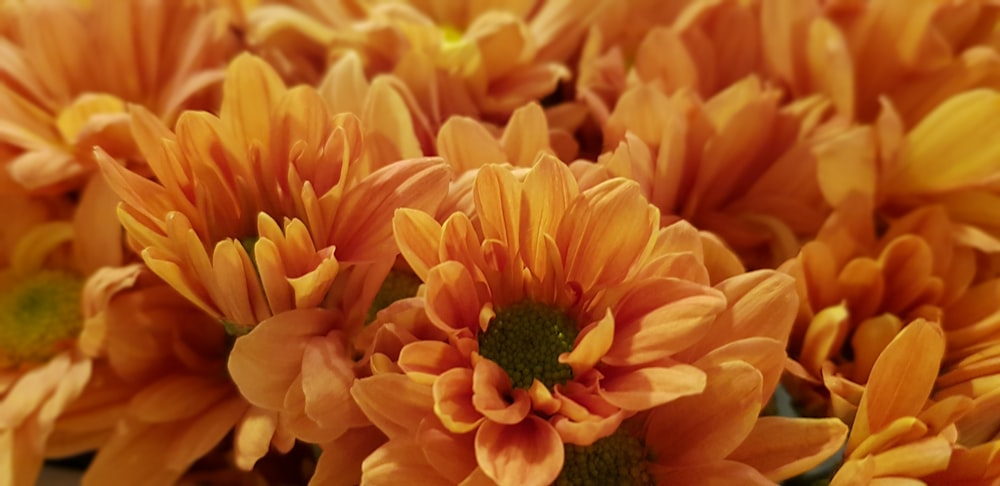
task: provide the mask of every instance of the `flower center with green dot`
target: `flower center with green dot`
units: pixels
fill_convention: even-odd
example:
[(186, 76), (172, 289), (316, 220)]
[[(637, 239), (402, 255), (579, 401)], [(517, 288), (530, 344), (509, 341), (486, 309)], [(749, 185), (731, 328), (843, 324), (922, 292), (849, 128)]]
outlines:
[(559, 355), (572, 350), (578, 331), (576, 322), (560, 309), (536, 302), (526, 301), (498, 310), (484, 331), (478, 337), (480, 355), (497, 363), (509, 376), (515, 388), (529, 388), (535, 379), (550, 388), (557, 384), (565, 383), (573, 378), (572, 367), (558, 361)]
[(365, 322), (370, 323), (374, 321), (378, 312), (399, 300), (415, 296), (421, 283), (420, 279), (415, 275), (411, 273), (397, 270), (392, 270), (388, 275), (377, 292), (370, 307), (369, 308)]
[(558, 486), (603, 484), (627, 486), (652, 486), (654, 482), (647, 469), (648, 455), (642, 442), (636, 437), (620, 429), (610, 436), (600, 439), (589, 446), (582, 446), (571, 444), (564, 444), (565, 456), (563, 468), (554, 484)]
[(0, 294), (0, 366), (5, 367), (44, 362), (65, 348), (67, 342), (78, 336), (83, 326), (83, 317), (81, 308), (82, 278), (67, 272), (52, 270), (44, 270), (22, 279)]

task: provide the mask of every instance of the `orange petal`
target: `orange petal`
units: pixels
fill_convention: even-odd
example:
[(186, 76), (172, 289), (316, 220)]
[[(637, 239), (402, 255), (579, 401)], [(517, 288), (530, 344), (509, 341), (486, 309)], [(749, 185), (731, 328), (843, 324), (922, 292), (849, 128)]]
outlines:
[(413, 436), (422, 418), (431, 414), (433, 407), (433, 400), (431, 387), (419, 384), (400, 374), (386, 373), (364, 378), (355, 382), (351, 389), (351, 395), (370, 421), (391, 439)]
[(425, 212), (403, 208), (396, 211), (393, 220), (393, 231), (396, 242), (402, 255), (410, 265), (416, 275), (425, 281), (430, 268), (439, 263), (438, 248), (440, 243), (442, 230), (441, 225)]
[(466, 366), (469, 364), (456, 349), (446, 343), (435, 341), (417, 341), (405, 345), (400, 352), (398, 360), (399, 367), (413, 380), (419, 383), (431, 385), (436, 378), (450, 369)]
[(475, 335), (478, 328), (480, 313), (482, 306), (479, 301), (474, 280), (466, 267), (456, 261), (447, 261), (431, 269), (427, 277), (426, 283), (427, 293), (426, 298), (427, 314), (431, 321), (443, 331), (453, 334), (466, 330)]
[(562, 468), (564, 459), (564, 448), (561, 440), (552, 426), (540, 418), (529, 415), (524, 421), (515, 425), (504, 425), (486, 421), (476, 434), (475, 443), (476, 457), (480, 466), (488, 476), (502, 486), (549, 485), (555, 480)]
[(581, 331), (571, 352), (561, 354), (558, 358), (559, 363), (569, 364), (573, 370), (574, 376), (580, 376), (594, 367), (608, 351), (612, 344), (615, 332), (615, 320), (609, 308), (601, 320), (589, 325)]
[(434, 411), (445, 427), (449, 430), (456, 433), (465, 433), (474, 430), (484, 421), (484, 417), (476, 408), (473, 402), (473, 371), (467, 368), (456, 368), (446, 372), (439, 377), (433, 385)]
[(637, 285), (622, 297), (615, 309), (616, 328), (613, 342), (603, 361), (613, 365), (631, 365), (651, 362), (677, 353), (697, 343), (712, 329), (711, 325), (726, 306), (726, 301), (721, 293), (706, 286), (672, 278), (658, 278), (649, 280)]
[(685, 484), (707, 486), (725, 486), (732, 485), (763, 486), (767, 485), (771, 486), (775, 484), (752, 467), (735, 461), (721, 460), (712, 462), (676, 468), (663, 468), (654, 466), (653, 472), (658, 484)]
[(261, 322), (249, 333), (236, 339), (229, 357), (228, 369), (231, 377), (243, 396), (253, 404), (269, 410), (282, 410), (286, 390), (302, 371), (302, 354), (307, 342), (313, 337), (326, 334), (335, 323), (335, 313), (320, 309), (301, 309), (283, 313)]
[(756, 422), (761, 406), (761, 374), (753, 367), (743, 362), (729, 362), (708, 371), (708, 380), (703, 393), (678, 399), (667, 403), (651, 411), (648, 419), (647, 442), (661, 459), (657, 462), (665, 466), (704, 463), (725, 459), (748, 435)]
[[(937, 377), (945, 346), (943, 333), (938, 325), (921, 319), (908, 324), (885, 349), (876, 361), (860, 404), (855, 426), (865, 432), (877, 432), (894, 420), (901, 417), (916, 416), (924, 407)], [(852, 434), (848, 450), (853, 450), (865, 437), (865, 433)]]
[(349, 428), (365, 425), (367, 421), (351, 397), (350, 390), (355, 380), (354, 362), (339, 333), (335, 332), (325, 336), (314, 338), (306, 345), (302, 358), (302, 390), (305, 395), (305, 414), (329, 435), (339, 436)]
[(701, 393), (706, 387), (706, 376), (703, 371), (690, 365), (679, 364), (669, 367), (650, 367), (642, 368), (613, 377), (605, 378), (601, 384), (600, 395), (609, 402), (623, 409), (631, 411), (641, 411), (687, 396)]
[(472, 402), (476, 409), (491, 421), (503, 424), (515, 424), (521, 422), (531, 409), (531, 402), (525, 390), (513, 390), (510, 379), (500, 366), (488, 359), (483, 359), (476, 363), (473, 373), (473, 391)]
[(265, 145), (269, 142), (270, 120), (265, 114), (269, 113), (281, 94), (286, 91), (285, 86), (274, 69), (260, 58), (244, 53), (233, 59), (227, 69), (223, 89), (223, 100), (220, 110), (220, 118), (229, 122), (235, 128), (240, 139), (238, 145), (248, 147), (255, 141)]
[(760, 417), (751, 432), (739, 447), (729, 455), (728, 459), (748, 464), (756, 469), (772, 481), (780, 481), (808, 471), (817, 466), (837, 452), (847, 439), (848, 427), (838, 418), (814, 419), (779, 417)]
[(571, 201), (578, 195), (578, 189), (572, 175), (565, 164), (550, 156), (541, 158), (524, 179), (520, 220), (520, 245), (525, 264), (533, 273), (541, 279), (545, 278), (547, 266), (545, 258), (547, 254), (544, 236), (555, 235), (562, 218)]
[(440, 475), (426, 459), (423, 453), (423, 446), (411, 437), (392, 440), (375, 450), (362, 462), (362, 476), (366, 484), (391, 486), (395, 484), (399, 484), (400, 478), (420, 478), (420, 483), (430, 486), (453, 486), (454, 482)]
[(344, 194), (333, 220), (333, 233), (326, 245), (337, 246), (338, 261), (366, 261), (394, 256), (398, 251), (393, 243), (391, 222), (398, 208), (412, 208), (431, 213), (435, 211), (447, 192), (449, 176), (446, 166), (439, 158), (424, 158), (397, 162), (374, 172)]

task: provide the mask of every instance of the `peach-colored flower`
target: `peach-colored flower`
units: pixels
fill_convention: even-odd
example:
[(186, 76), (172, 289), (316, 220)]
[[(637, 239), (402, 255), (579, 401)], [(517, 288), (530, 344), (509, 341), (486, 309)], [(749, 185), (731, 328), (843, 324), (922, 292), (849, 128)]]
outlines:
[[(372, 359), (372, 366), (384, 371), (358, 381), (351, 390), (362, 410), (390, 439), (365, 461), (364, 479), (378, 485), (394, 475), (425, 472), (453, 483), (484, 476), (500, 483), (549, 484), (562, 470), (565, 444), (590, 445), (614, 432), (626, 417), (679, 398), (702, 393), (710, 376), (694, 362), (738, 357), (750, 362), (763, 375), (762, 396), (770, 396), (781, 373), (783, 348), (796, 303), (790, 280), (772, 272), (757, 272), (728, 278), (743, 271), (736, 259), (713, 240), (681, 222), (660, 230), (658, 212), (641, 196), (635, 183), (617, 178), (581, 192), (565, 164), (549, 156), (542, 156), (521, 182), (505, 168), (493, 165), (480, 169), (475, 188), (477, 227), (461, 212), (438, 224), (428, 214), (401, 209), (394, 220), (395, 234), (403, 256), (426, 285), (421, 297), (429, 321), (448, 339), (402, 339), (397, 364)], [(389, 308), (381, 318), (392, 323)], [(387, 399), (406, 396), (406, 403)]]
[[(831, 217), (814, 241), (806, 244), (799, 256), (781, 268), (797, 277), (801, 306), (790, 344), (790, 354), (801, 367), (792, 367), (793, 374), (806, 381), (791, 388), (808, 403), (809, 413), (837, 416), (847, 421), (851, 420), (876, 361), (885, 348), (899, 332), (916, 319), (923, 318), (957, 328), (975, 325), (980, 319), (954, 311), (971, 284), (975, 271), (975, 258), (971, 249), (958, 245), (948, 233), (949, 220), (940, 208), (928, 207), (891, 222), (881, 236), (877, 237), (871, 208), (862, 196), (849, 198)], [(809, 390), (819, 393), (808, 400)], [(954, 345), (960, 348), (967, 345), (956, 341)]]
[[(85, 390), (76, 407), (84, 410), (96, 403), (115, 406), (117, 413), (102, 418), (110, 422), (94, 459), (84, 475), (83, 485), (95, 485), (113, 483), (176, 484), (192, 465), (231, 436), (233, 443), (223, 445), (230, 453), (230, 467), (249, 471), (273, 446), (277, 452), (287, 452), (294, 444), (294, 438), (279, 424), (277, 414), (252, 406), (241, 394), (226, 372), (226, 361), (231, 339), (219, 324), (145, 269), (134, 287), (115, 296), (97, 324), (105, 338), (101, 351), (101, 364), (110, 369), (113, 380)], [(57, 424), (56, 436), (79, 435), (95, 429), (94, 420), (77, 419)]]
[(287, 89), (272, 68), (246, 53), (236, 58), (227, 70), (222, 108), (219, 116), (201, 112), (184, 112), (172, 133), (142, 107), (133, 106), (133, 129), (140, 148), (159, 182), (129, 172), (102, 153), (98, 155), (107, 179), (124, 200), (118, 216), (150, 268), (199, 307), (244, 331), (263, 320), (287, 310), (320, 306), (342, 264), (392, 260), (396, 253), (390, 237), (389, 219), (396, 208), (406, 206), (433, 210), (443, 196), (448, 175), (441, 163), (432, 159), (404, 160), (372, 173), (355, 166), (363, 144), (356, 116), (348, 114), (333, 115), (315, 90), (306, 86)]
[[(63, 435), (53, 439), (53, 431), (58, 421), (70, 415), (87, 420), (110, 412), (105, 408), (67, 412), (91, 380), (100, 380), (105, 371), (93, 364), (102, 337), (97, 324), (112, 295), (132, 284), (134, 272), (110, 269), (94, 271), (91, 267), (95, 262), (74, 259), (74, 243), (81, 238), (69, 221), (49, 220), (21, 226), (24, 231), (11, 252), (2, 260), (8, 262), (0, 271), (0, 465), (0, 484), (16, 485), (33, 484), (46, 455), (79, 453), (94, 446), (93, 437)], [(109, 234), (98, 232), (88, 235), (106, 246), (121, 246), (117, 231)], [(16, 220), (26, 215), (10, 214)]]
[(360, 52), (368, 73), (392, 73), (414, 93), (422, 111), (435, 129), (452, 115), (484, 117), (502, 121), (517, 107), (550, 94), (570, 74), (564, 63), (574, 54), (585, 31), (599, 16), (606, 2), (595, 0), (570, 5), (564, 2), (515, 2), (502, 0), (467, 5), (450, 2), (414, 2), (392, 1), (361, 5), (340, 1), (323, 13), (318, 2), (267, 2), (245, 11), (247, 35), (252, 49), (279, 60), (275, 64), (303, 67), (289, 70), (300, 74), (323, 73), (322, 63), (350, 52)]
[(946, 347), (944, 336), (938, 325), (919, 318), (893, 338), (875, 362), (868, 385), (864, 391), (846, 448), (845, 462), (832, 480), (831, 485), (872, 484), (876, 479), (903, 478), (921, 479), (928, 484), (993, 484), (1000, 475), (1000, 459), (996, 454), (998, 442), (972, 448), (956, 445), (957, 434), (955, 421), (970, 411), (972, 400), (967, 397), (954, 396), (937, 401), (928, 400)]
[(223, 11), (205, 2), (190, 0), (96, 0), (84, 3), (70, 0), (47, 0), (36, 2), (8, 2), (4, 7), (11, 20), (10, 34), (0, 39), (0, 122), (4, 127), (0, 140), (16, 150), (2, 159), (3, 168), (21, 185), (33, 191), (53, 192), (79, 188), (95, 167), (91, 148), (98, 144), (117, 157), (136, 159), (137, 152), (128, 130), (126, 103), (140, 103), (158, 116), (171, 122), (184, 107), (214, 108), (213, 97), (205, 89), (221, 81), (221, 69), (235, 48), (234, 40), (224, 28)]
[(622, 95), (603, 127), (605, 150), (596, 164), (573, 164), (581, 180), (592, 181), (612, 176), (625, 177), (638, 181), (644, 194), (660, 209), (665, 224), (682, 217), (697, 227), (717, 234), (751, 267), (773, 268), (796, 254), (802, 242), (812, 238), (830, 210), (817, 183), (817, 157), (812, 153), (847, 128), (842, 119), (830, 118), (829, 104), (819, 97), (782, 105), (782, 92), (766, 86), (759, 78), (751, 75), (704, 101), (686, 89), (669, 96), (652, 84), (637, 85)]
[(632, 82), (656, 83), (669, 94), (679, 89), (692, 89), (707, 98), (747, 75), (758, 75), (795, 100), (817, 94), (829, 99), (838, 113), (849, 120), (874, 121), (884, 98), (898, 107), (907, 126), (912, 126), (935, 106), (956, 93), (979, 87), (995, 87), (1000, 67), (996, 55), (996, 41), (989, 33), (998, 7), (989, 1), (943, 2), (924, 0), (902, 6), (891, 0), (834, 2), (819, 0), (764, 0), (749, 2), (718, 2), (710, 0), (673, 1), (668, 8), (649, 1), (621, 2), (606, 10), (600, 23), (589, 33), (580, 62), (577, 93), (599, 119)]

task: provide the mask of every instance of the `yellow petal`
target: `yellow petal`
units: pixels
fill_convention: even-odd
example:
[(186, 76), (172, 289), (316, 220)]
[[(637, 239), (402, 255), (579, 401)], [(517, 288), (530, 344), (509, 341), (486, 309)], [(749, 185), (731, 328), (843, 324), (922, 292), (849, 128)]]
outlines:
[(912, 129), (907, 137), (896, 173), (888, 175), (884, 187), (887, 193), (894, 195), (935, 192), (939, 192), (968, 187), (974, 187), (1000, 179), (1000, 145), (994, 143), (995, 135), (1000, 129), (1000, 93), (991, 90), (979, 89), (957, 95), (947, 100)]

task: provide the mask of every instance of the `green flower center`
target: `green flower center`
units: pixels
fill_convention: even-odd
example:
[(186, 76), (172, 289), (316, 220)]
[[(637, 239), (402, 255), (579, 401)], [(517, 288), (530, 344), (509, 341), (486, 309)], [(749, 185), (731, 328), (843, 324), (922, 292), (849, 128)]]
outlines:
[(384, 309), (393, 303), (399, 300), (415, 296), (421, 283), (420, 279), (411, 273), (393, 270), (388, 275), (377, 292), (367, 314), (365, 323), (370, 323), (374, 321), (378, 312)]
[(558, 362), (559, 355), (572, 350), (578, 331), (575, 321), (559, 309), (540, 303), (525, 301), (497, 311), (496, 315), (489, 323), (485, 332), (481, 332), (478, 337), (480, 355), (497, 363), (508, 374), (515, 388), (529, 388), (536, 378), (549, 388), (557, 384), (565, 383), (574, 377), (570, 366)]
[(83, 281), (77, 276), (63, 271), (45, 270), (28, 277), (0, 296), (0, 366), (12, 366), (27, 363), (42, 363), (58, 352), (67, 339), (75, 338), (83, 327), (83, 317), (80, 303)]
[(610, 436), (600, 439), (589, 446), (581, 446), (570, 444), (565, 445), (565, 457), (563, 469), (554, 484), (558, 486), (581, 485), (605, 485), (640, 486), (654, 485), (654, 481), (647, 469), (648, 456), (642, 441), (621, 429)]

